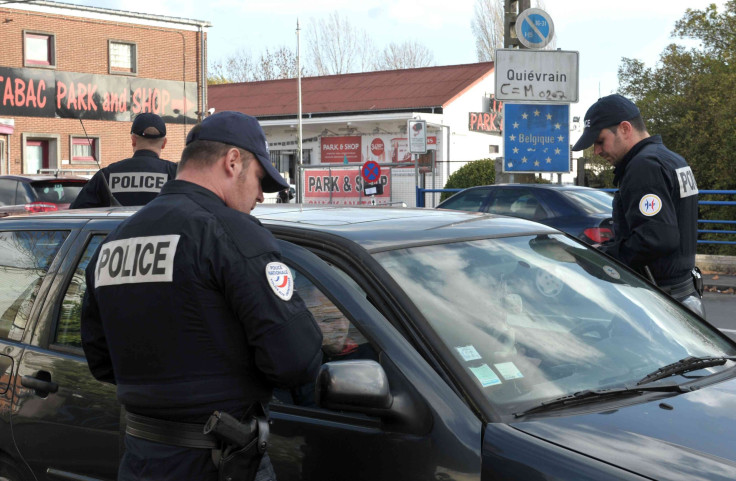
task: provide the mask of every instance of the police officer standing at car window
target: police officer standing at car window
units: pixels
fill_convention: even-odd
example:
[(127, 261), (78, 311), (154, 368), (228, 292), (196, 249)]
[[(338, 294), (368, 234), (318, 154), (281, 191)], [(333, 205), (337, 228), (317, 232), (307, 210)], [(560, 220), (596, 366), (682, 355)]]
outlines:
[(599, 246), (601, 250), (650, 278), (663, 290), (701, 316), (706, 317), (702, 300), (702, 283), (699, 272), (695, 267), (695, 259), (697, 238), (698, 189), (691, 169), (683, 157), (667, 149), (659, 135), (649, 136), (639, 110), (635, 104), (621, 95), (614, 94), (601, 98), (589, 108), (585, 116), (585, 131), (571, 150), (578, 151), (594, 145), (594, 152), (614, 166), (614, 184), (619, 188), (613, 200), (613, 213), (615, 236), (613, 240)]
[[(160, 195), (110, 233), (90, 262), (86, 274), (87, 286), (82, 315), (82, 340), (90, 371), (99, 380), (116, 384), (118, 398), (128, 412), (124, 454), (119, 471), (119, 480), (218, 480), (218, 466), (235, 480), (252, 478), (257, 468), (259, 481), (276, 479), (267, 455), (262, 458), (267, 422), (251, 417), (262, 412), (271, 398), (273, 386), (288, 388), (314, 382), (322, 360), (322, 333), (302, 299), (295, 293), (293, 275), (285, 265), (274, 237), (250, 213), (266, 192), (276, 192), (289, 186), (270, 162), (265, 134), (255, 118), (236, 112), (222, 112), (207, 117), (189, 132), (176, 177), (164, 186)], [(241, 421), (222, 431), (212, 428), (228, 414)], [(245, 449), (258, 439), (257, 449)]]
[(70, 206), (71, 209), (97, 207), (105, 207), (113, 205), (133, 206), (144, 205), (151, 201), (158, 194), (165, 183), (176, 176), (177, 164), (160, 158), (161, 152), (167, 144), (165, 123), (161, 117), (152, 113), (141, 113), (136, 116), (131, 127), (131, 141), (134, 152), (133, 157), (116, 162), (99, 170), (84, 187)]

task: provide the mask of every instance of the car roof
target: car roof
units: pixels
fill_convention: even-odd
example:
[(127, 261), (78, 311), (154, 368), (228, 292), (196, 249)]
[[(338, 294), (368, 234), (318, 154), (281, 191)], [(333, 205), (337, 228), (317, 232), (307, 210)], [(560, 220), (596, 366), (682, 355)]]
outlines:
[(465, 190), (481, 187), (485, 188), (488, 187), (501, 187), (505, 188), (516, 187), (537, 188), (555, 190), (601, 190), (594, 188), (570, 184), (566, 184), (524, 183), (520, 184), (514, 183), (509, 183), (507, 184), (496, 184), (470, 187)]
[(66, 175), (62, 176), (58, 176), (46, 174), (12, 174), (10, 175), (0, 175), (0, 179), (11, 179), (29, 183), (41, 181), (65, 181), (67, 180), (76, 182), (81, 181), (88, 182), (87, 178), (80, 176)]
[[(554, 229), (541, 224), (517, 218), (470, 212), (416, 208), (320, 206), (293, 204), (261, 204), (252, 212), (262, 223), (274, 231), (286, 231), (296, 229), (312, 231), (315, 236), (328, 234), (348, 239), (359, 244), (370, 252), (431, 243), (453, 242), (462, 239), (474, 239), (559, 232)], [(131, 216), (140, 207), (116, 207), (49, 212), (0, 219), (0, 228), (2, 222), (9, 219), (76, 218), (100, 219)]]

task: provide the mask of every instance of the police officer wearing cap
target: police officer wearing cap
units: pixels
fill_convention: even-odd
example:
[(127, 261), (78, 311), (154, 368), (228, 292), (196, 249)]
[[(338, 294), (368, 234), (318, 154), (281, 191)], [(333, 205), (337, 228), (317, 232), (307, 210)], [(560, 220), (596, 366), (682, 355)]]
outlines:
[(697, 234), (698, 190), (692, 171), (683, 157), (666, 148), (659, 135), (651, 136), (647, 131), (639, 110), (635, 104), (623, 96), (615, 94), (601, 98), (589, 108), (584, 118), (585, 126), (583, 134), (571, 150), (578, 151), (594, 145), (594, 152), (614, 166), (614, 183), (618, 188), (613, 200), (614, 239), (599, 246), (601, 250), (650, 278), (663, 290), (701, 316), (705, 318), (699, 272), (695, 267)]
[(164, 183), (175, 178), (178, 164), (159, 158), (167, 142), (165, 123), (161, 117), (152, 113), (141, 113), (135, 117), (131, 129), (131, 141), (134, 152), (133, 157), (116, 162), (99, 170), (84, 187), (70, 206), (71, 209), (82, 208), (105, 207), (113, 205), (133, 206), (144, 205), (151, 201), (160, 191)]
[[(322, 360), (322, 333), (294, 286), (292, 274), (283, 262), (277, 241), (250, 212), (264, 198), (262, 194), (288, 188), (288, 184), (271, 164), (265, 135), (256, 119), (238, 112), (221, 112), (207, 117), (189, 132), (176, 179), (166, 184), (158, 196), (108, 235), (89, 264), (82, 316), (82, 342), (91, 372), (98, 380), (116, 384), (118, 398), (128, 412), (124, 453), (118, 479), (195, 480), (218, 480), (218, 466), (223, 467), (222, 440), (202, 428), (215, 410), (244, 421), (268, 404), (274, 386), (290, 388), (314, 382)], [(276, 479), (267, 454), (256, 465), (259, 480)]]

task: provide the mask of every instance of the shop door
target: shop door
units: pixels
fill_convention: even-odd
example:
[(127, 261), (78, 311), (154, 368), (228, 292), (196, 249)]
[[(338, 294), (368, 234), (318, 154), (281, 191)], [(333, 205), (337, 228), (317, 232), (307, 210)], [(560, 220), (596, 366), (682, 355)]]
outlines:
[(26, 159), (26, 169), (24, 173), (28, 173), (33, 174), (38, 173), (38, 169), (49, 169), (49, 140), (33, 139), (29, 139), (26, 143), (26, 149), (25, 153)]

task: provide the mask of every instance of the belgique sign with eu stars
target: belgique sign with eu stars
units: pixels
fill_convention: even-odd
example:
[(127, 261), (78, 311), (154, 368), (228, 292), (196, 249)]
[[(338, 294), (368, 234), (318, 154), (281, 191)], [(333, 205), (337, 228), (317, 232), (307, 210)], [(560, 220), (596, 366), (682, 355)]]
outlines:
[(519, 173), (554, 172), (561, 172), (568, 173), (570, 169), (569, 120), (569, 105), (529, 104), (504, 104), (504, 172)]

